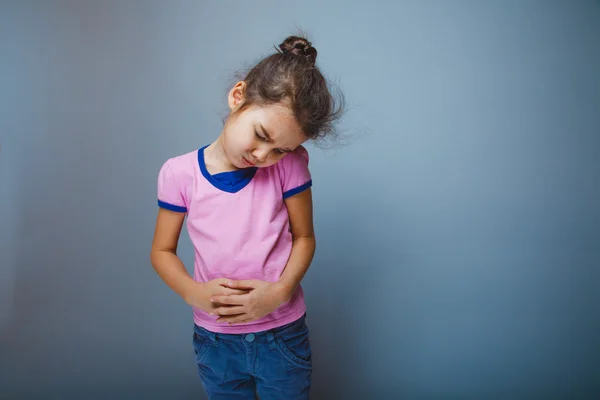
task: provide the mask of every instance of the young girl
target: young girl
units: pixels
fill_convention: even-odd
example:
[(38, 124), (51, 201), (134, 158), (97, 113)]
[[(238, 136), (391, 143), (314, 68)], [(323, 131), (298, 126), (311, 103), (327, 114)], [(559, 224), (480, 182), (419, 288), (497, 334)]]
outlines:
[[(317, 52), (305, 38), (290, 36), (280, 45), (278, 52), (262, 60), (227, 94), (230, 114), (220, 135), (212, 144), (165, 161), (158, 175), (158, 213), (151, 254), (152, 265), (166, 284), (192, 306), (194, 321), (193, 343), (199, 375), (210, 400), (261, 399), (308, 399), (311, 380), (311, 351), (305, 319), (306, 308), (300, 283), (310, 265), (315, 249), (311, 191), (312, 181), (308, 166), (308, 152), (301, 146), (305, 141), (321, 137), (332, 130), (332, 123), (340, 114), (324, 78), (315, 64)], [(192, 279), (176, 254), (179, 236), (186, 215), (187, 228), (195, 250), (194, 273)]]

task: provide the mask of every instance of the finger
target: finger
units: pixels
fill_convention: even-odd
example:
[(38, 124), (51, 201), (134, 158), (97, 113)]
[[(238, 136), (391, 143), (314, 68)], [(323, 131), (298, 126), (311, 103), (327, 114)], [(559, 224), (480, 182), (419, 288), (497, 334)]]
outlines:
[(215, 309), (210, 313), (211, 315), (228, 316), (232, 316), (242, 314), (244, 313), (244, 307), (242, 306), (232, 306), (230, 307), (220, 307)]
[(220, 296), (212, 296), (209, 300), (213, 303), (218, 303), (228, 305), (244, 305), (246, 300), (247, 295), (222, 295)]
[(249, 316), (245, 314), (236, 314), (238, 315), (233, 315), (219, 316), (219, 317), (216, 321), (220, 323), (232, 323), (232, 321), (237, 320), (244, 320), (249, 318)]
[(237, 324), (243, 324), (253, 321), (253, 319), (251, 318), (247, 318), (249, 319), (245, 319), (240, 321), (234, 322)]
[(245, 289), (232, 289), (226, 286), (222, 286), (223, 289), (219, 292), (219, 295), (240, 295), (247, 294), (249, 291)]
[(229, 316), (225, 316), (218, 319), (217, 318), (217, 322), (230, 323), (228, 324), (235, 323), (240, 323), (251, 320), (252, 319), (249, 314), (244, 313), (242, 314), (235, 315)]
[(259, 283), (261, 281), (255, 280), (230, 280), (225, 286), (236, 289), (255, 289)]

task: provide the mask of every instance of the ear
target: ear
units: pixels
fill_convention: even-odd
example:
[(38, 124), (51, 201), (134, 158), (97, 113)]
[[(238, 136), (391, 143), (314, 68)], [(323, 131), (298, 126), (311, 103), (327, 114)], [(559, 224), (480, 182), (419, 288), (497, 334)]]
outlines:
[(243, 103), (245, 98), (246, 82), (242, 81), (238, 81), (230, 91), (228, 97), (228, 105), (232, 112), (237, 110)]

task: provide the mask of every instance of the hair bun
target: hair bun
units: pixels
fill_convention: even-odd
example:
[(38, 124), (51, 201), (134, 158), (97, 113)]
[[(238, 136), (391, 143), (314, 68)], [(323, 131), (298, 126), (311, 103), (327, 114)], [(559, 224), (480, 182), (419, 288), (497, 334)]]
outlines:
[(295, 36), (290, 36), (284, 40), (285, 41), (278, 46), (284, 54), (291, 53), (295, 55), (304, 57), (308, 60), (314, 65), (316, 60), (317, 55), (317, 51), (307, 39), (301, 37)]

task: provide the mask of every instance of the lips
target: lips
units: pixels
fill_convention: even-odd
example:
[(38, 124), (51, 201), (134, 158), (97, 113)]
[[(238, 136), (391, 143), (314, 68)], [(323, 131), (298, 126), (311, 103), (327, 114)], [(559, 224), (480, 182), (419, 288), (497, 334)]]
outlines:
[(255, 165), (256, 164), (252, 163), (245, 158), (244, 156), (243, 159), (244, 163), (251, 167)]

